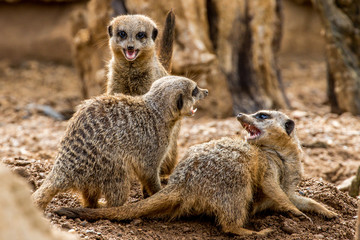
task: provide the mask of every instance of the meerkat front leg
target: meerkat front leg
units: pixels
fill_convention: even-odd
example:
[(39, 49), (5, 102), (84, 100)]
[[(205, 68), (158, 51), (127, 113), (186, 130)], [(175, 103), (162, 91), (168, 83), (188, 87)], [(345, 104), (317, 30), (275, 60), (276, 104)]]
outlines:
[(312, 199), (293, 194), (293, 195), (290, 196), (290, 199), (295, 205), (299, 210), (309, 212), (314, 212), (326, 217), (327, 218), (333, 218), (339, 215), (332, 211), (331, 211), (326, 208), (321, 204)]
[(161, 184), (159, 174), (159, 169), (154, 167), (155, 168), (151, 168), (151, 167), (141, 171), (139, 178), (140, 181), (142, 185), (143, 190), (144, 198), (146, 198), (152, 195), (161, 190)]
[(307, 215), (302, 212), (291, 202), (289, 198), (286, 194), (281, 188), (279, 182), (275, 181), (276, 178), (270, 177), (272, 178), (265, 179), (262, 185), (262, 189), (265, 195), (270, 198), (270, 200), (274, 202), (273, 206), (272, 207), (279, 211), (288, 212), (293, 215), (297, 217), (304, 218), (312, 222), (312, 221)]

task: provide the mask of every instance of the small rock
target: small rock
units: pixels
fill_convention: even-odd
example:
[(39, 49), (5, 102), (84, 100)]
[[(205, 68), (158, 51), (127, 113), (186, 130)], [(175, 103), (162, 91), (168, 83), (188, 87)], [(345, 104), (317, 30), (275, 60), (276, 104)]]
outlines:
[(88, 222), (84, 221), (79, 224), (83, 227), (84, 227), (88, 224), (86, 223)]
[(133, 223), (135, 226), (139, 226), (138, 225), (142, 224), (143, 221), (140, 219), (135, 219), (134, 221), (133, 219)]
[(68, 230), (69, 233), (75, 233), (75, 230), (73, 229)]
[(47, 219), (50, 219), (52, 216), (52, 214), (50, 213), (48, 213), (45, 215)]
[(61, 228), (66, 229), (70, 229), (73, 227), (68, 223), (63, 223), (61, 226)]
[(13, 172), (17, 174), (22, 177), (26, 178), (26, 179), (30, 177), (30, 175), (27, 170), (26, 168), (22, 167), (15, 167), (13, 170)]
[(324, 239), (325, 238), (324, 235), (320, 234), (316, 234), (315, 236), (314, 234), (314, 239)]
[(282, 227), (281, 228), (284, 232), (291, 235), (291, 234), (296, 233), (296, 230), (295, 230), (297, 223), (295, 221), (288, 219), (286, 219), (283, 223)]
[(91, 229), (87, 230), (86, 229), (85, 233), (95, 233), (95, 231)]

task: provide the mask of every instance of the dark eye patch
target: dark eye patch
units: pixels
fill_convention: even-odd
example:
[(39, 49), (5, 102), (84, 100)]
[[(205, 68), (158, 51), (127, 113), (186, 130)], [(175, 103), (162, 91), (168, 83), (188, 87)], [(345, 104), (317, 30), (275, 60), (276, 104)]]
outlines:
[(271, 118), (269, 114), (263, 113), (259, 113), (255, 115), (255, 118), (258, 119), (263, 120)]
[(192, 96), (196, 96), (198, 94), (199, 90), (197, 86), (196, 86), (192, 92)]
[(121, 30), (117, 32), (119, 33), (117, 34), (120, 38), (125, 39), (127, 37), (127, 33), (125, 31)]
[(146, 33), (144, 32), (139, 32), (136, 34), (136, 38), (138, 39), (142, 39), (146, 37)]
[(177, 102), (176, 102), (178, 110), (181, 110), (183, 107), (183, 103), (184, 105), (183, 100), (183, 96), (184, 95), (180, 94), (177, 99)]

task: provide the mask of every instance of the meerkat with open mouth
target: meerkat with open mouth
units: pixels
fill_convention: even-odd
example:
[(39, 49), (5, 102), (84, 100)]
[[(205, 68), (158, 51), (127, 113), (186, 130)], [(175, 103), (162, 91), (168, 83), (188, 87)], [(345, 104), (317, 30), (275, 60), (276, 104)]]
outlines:
[(174, 126), (185, 116), (191, 116), (195, 113), (194, 104), (208, 95), (208, 90), (197, 87), (194, 81), (183, 77), (167, 76), (154, 82), (149, 92), (142, 96), (135, 97), (121, 94), (113, 96), (104, 95), (83, 102), (70, 121), (65, 134), (60, 144), (59, 152), (54, 165), (41, 187), (31, 196), (37, 207), (44, 209), (51, 200), (57, 193), (69, 190), (81, 191), (85, 207), (94, 208), (98, 206), (98, 199), (104, 194), (108, 207), (122, 206), (127, 199), (130, 191), (130, 182), (132, 174), (137, 176), (144, 189), (151, 195), (157, 192), (161, 189), (159, 174), (161, 164), (166, 155)]
[(249, 134), (245, 141), (239, 137), (231, 138), (227, 137), (191, 147), (170, 177), (168, 185), (160, 191), (149, 198), (117, 208), (100, 209), (64, 208), (56, 211), (59, 215), (90, 220), (106, 219), (119, 221), (143, 217), (155, 217), (174, 218), (186, 215), (206, 214), (215, 216), (224, 232), (242, 235), (256, 234), (263, 235), (270, 233), (272, 229), (264, 229), (258, 232), (243, 228), (249, 216), (267, 209), (289, 213), (295, 216), (310, 220), (303, 212), (314, 212), (328, 218), (332, 218), (338, 215), (327, 209), (321, 204), (311, 199), (296, 194), (295, 188), (301, 179), (302, 173), (301, 159), (303, 153), (296, 135), (294, 121), (281, 112), (275, 111), (261, 111), (251, 115), (239, 114), (237, 119)]

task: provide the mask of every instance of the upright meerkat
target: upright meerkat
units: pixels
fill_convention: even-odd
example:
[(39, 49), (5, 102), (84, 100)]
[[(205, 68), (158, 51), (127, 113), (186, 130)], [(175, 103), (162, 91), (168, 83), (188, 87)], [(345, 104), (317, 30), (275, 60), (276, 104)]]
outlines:
[(33, 200), (38, 207), (44, 209), (51, 200), (57, 193), (72, 189), (81, 191), (85, 207), (97, 207), (99, 196), (103, 194), (109, 207), (120, 206), (127, 200), (130, 189), (130, 182), (129, 178), (133, 173), (137, 176), (145, 190), (151, 195), (155, 193), (161, 189), (159, 174), (160, 165), (167, 151), (173, 127), (184, 116), (189, 116), (195, 113), (193, 105), (208, 94), (208, 90), (198, 88), (194, 81), (182, 77), (168, 76), (155, 81), (149, 92), (142, 96), (133, 97), (125, 95), (101, 96), (85, 101), (71, 119), (65, 134), (60, 144), (60, 149), (53, 168), (41, 186), (32, 196)]
[(168, 185), (156, 194), (144, 200), (116, 208), (101, 209), (65, 208), (56, 211), (56, 213), (70, 217), (92, 220), (102, 219), (121, 220), (143, 217), (165, 217), (172, 218), (192, 214), (202, 214), (215, 215), (224, 232), (241, 235), (254, 234), (265, 235), (272, 229), (265, 229), (257, 232), (243, 228), (247, 220), (248, 215), (267, 209), (288, 212), (296, 216), (308, 218), (302, 211), (312, 211), (329, 218), (335, 217), (337, 214), (327, 209), (322, 205), (311, 199), (295, 194), (295, 188), (301, 179), (302, 173), (301, 159), (303, 154), (294, 128), (294, 122), (281, 112), (273, 111), (261, 111), (251, 115), (240, 114), (236, 117), (242, 125), (250, 134), (245, 141), (238, 137), (232, 138), (227, 137), (191, 147), (170, 177)]
[[(150, 18), (143, 15), (125, 15), (119, 16), (113, 19), (108, 27), (109, 43), (112, 57), (108, 65), (108, 73), (107, 94), (121, 93), (134, 96), (138, 95), (142, 95), (149, 91), (151, 84), (156, 80), (162, 77), (167, 76), (171, 66), (171, 62), (175, 23), (175, 15), (170, 11), (167, 16), (165, 23), (164, 33), (161, 42), (159, 57), (157, 55), (155, 47), (155, 43), (158, 33), (157, 26)], [(161, 168), (161, 175), (169, 175), (173, 170), (177, 163), (177, 139), (180, 129), (180, 122), (174, 127), (171, 139), (168, 153)], [(167, 67), (167, 70), (163, 67)]]

